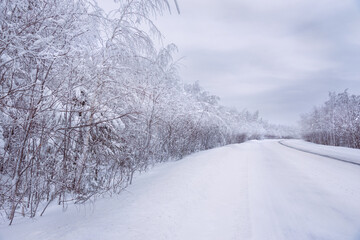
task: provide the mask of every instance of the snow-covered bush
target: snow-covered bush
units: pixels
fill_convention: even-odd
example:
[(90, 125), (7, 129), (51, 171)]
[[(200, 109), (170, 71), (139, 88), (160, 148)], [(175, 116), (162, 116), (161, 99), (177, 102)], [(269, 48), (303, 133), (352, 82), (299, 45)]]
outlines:
[(349, 95), (347, 91), (342, 92), (338, 94), (334, 93), (330, 93), (329, 98), (321, 107), (315, 107), (313, 111), (302, 116), (302, 135), (305, 140), (321, 144), (337, 146), (344, 146), (354, 148), (360, 148), (360, 96), (356, 95)]
[(175, 46), (171, 45), (159, 50), (154, 47), (154, 38), (160, 34), (150, 18), (168, 8), (167, 0), (149, 0), (117, 1), (119, 8), (108, 15), (91, 0), (2, 0), (0, 4), (0, 205), (1, 215), (8, 217), (11, 223), (17, 214), (32, 217), (43, 213), (49, 204), (56, 201), (60, 205), (70, 201), (83, 202), (96, 195), (107, 193), (117, 193), (131, 183), (135, 171), (143, 171), (156, 162), (179, 158), (196, 151), (244, 141), (253, 136), (261, 138), (266, 134), (265, 123), (256, 113), (240, 112), (228, 109), (218, 104), (218, 98), (201, 89), (198, 84), (187, 85), (180, 82), (172, 56)]

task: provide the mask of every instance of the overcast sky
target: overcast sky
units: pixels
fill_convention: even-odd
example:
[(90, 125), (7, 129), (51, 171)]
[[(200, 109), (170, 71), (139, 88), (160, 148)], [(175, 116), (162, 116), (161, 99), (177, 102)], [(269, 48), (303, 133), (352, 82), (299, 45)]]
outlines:
[(220, 97), (222, 104), (241, 110), (245, 108), (252, 111), (259, 110), (262, 117), (272, 123), (289, 124), (296, 124), (300, 114), (311, 110), (314, 105), (319, 105), (326, 100), (329, 91), (341, 92), (348, 88), (351, 94), (360, 94), (360, 1), (352, 0), (207, 0), (178, 0), (181, 14), (177, 14), (173, 3), (173, 13), (158, 17), (155, 22), (165, 37), (164, 43), (175, 43), (179, 49), (179, 57), (183, 56), (181, 63), (180, 73), (183, 81), (188, 82), (198, 81), (207, 90)]

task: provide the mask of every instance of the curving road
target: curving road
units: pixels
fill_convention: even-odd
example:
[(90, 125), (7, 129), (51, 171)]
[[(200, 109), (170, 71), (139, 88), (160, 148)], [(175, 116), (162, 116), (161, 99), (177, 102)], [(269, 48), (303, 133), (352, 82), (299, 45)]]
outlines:
[(251, 188), (252, 222), (257, 223), (253, 227), (253, 239), (360, 239), (360, 166), (350, 164), (285, 147), (276, 142), (266, 141), (252, 144), (248, 146), (253, 154), (250, 161)]

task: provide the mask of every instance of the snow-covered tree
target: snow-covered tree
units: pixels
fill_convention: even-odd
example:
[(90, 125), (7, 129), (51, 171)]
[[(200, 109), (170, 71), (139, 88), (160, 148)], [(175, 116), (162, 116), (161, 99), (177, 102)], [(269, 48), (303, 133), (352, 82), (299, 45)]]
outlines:
[(360, 96), (352, 95), (348, 94), (347, 89), (343, 93), (338, 94), (334, 93), (329, 93), (329, 99), (325, 102), (323, 106), (316, 108), (311, 112), (302, 116), (302, 134), (304, 139), (310, 141), (317, 143), (336, 146), (345, 146), (355, 148), (360, 148), (360, 141), (359, 137), (360, 131)]
[[(199, 84), (183, 84), (178, 76), (176, 63), (172, 57), (176, 48), (173, 43), (158, 50), (153, 42), (161, 35), (151, 19), (169, 8), (168, 0), (117, 0), (118, 9), (106, 14), (93, 0), (2, 0), (0, 6), (0, 212), (9, 218), (11, 224), (16, 215), (33, 217), (44, 212), (49, 204), (54, 202), (64, 206), (68, 201), (83, 202), (93, 197), (107, 193), (117, 193), (130, 184), (134, 173), (146, 170), (156, 162), (180, 158), (193, 152), (233, 143), (238, 143), (253, 138), (263, 138), (271, 127), (259, 117), (259, 113), (239, 112), (220, 106), (218, 97), (202, 89)], [(352, 119), (350, 133), (343, 132), (353, 137), (359, 136), (359, 128), (355, 127), (359, 119), (353, 119), (356, 114), (349, 108), (341, 121)], [(354, 101), (352, 97), (341, 101)]]

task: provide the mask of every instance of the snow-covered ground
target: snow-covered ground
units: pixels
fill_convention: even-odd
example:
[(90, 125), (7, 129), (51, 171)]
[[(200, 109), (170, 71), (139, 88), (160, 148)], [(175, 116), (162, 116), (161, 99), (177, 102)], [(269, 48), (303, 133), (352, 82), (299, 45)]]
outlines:
[(343, 147), (337, 147), (324, 145), (316, 144), (302, 140), (297, 140), (294, 139), (290, 140), (282, 140), (281, 143), (287, 146), (288, 146), (301, 150), (313, 153), (322, 155), (326, 157), (329, 157), (345, 161), (352, 162), (358, 164), (360, 164), (360, 149), (355, 149)]
[(352, 240), (360, 239), (360, 166), (346, 163), (303, 152), (283, 146), (276, 141), (266, 141), (251, 141), (243, 144), (233, 145), (194, 154), (180, 161), (162, 164), (135, 179), (134, 184), (118, 195), (111, 198), (98, 200), (93, 204), (82, 206), (70, 205), (65, 213), (55, 205), (41, 217), (31, 220), (17, 221), (10, 227), (4, 225), (0, 226), (0, 240), (20, 239), (83, 240), (100, 239), (145, 240), (190, 240), (217, 240), (240, 239), (267, 240), (346, 239)]

